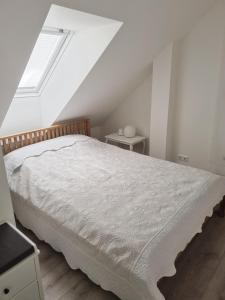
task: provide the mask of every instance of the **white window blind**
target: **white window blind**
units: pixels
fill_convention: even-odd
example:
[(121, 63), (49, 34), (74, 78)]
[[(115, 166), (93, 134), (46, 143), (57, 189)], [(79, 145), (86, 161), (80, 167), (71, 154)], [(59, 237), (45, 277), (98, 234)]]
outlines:
[(45, 79), (52, 67), (56, 59), (59, 54), (62, 47), (68, 34), (61, 30), (42, 30), (37, 40), (29, 60), (22, 77), (18, 86), (17, 93), (34, 93), (39, 91)]

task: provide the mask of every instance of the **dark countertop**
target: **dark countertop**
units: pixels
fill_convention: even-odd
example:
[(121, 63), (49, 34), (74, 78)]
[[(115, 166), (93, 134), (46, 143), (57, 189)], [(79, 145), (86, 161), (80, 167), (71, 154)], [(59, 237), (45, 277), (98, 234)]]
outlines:
[(15, 230), (8, 224), (4, 223), (0, 225), (0, 274), (1, 274), (8, 270), (33, 253), (34, 253), (34, 247), (27, 241)]

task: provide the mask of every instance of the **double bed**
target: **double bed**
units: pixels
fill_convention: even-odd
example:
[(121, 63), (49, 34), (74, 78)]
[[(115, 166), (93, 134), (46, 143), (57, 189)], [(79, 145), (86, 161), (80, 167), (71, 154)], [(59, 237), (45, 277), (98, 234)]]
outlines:
[(124, 150), (114, 146), (100, 142), (90, 137), (90, 127), (88, 119), (63, 123), (44, 130), (25, 134), (25, 138), (16, 136), (1, 139), (5, 154), (5, 164), (16, 216), (23, 225), (31, 230), (41, 239), (49, 243), (55, 250), (63, 253), (71, 268), (80, 269), (93, 281), (105, 289), (113, 292), (123, 300), (160, 300), (165, 299), (156, 285), (160, 278), (174, 275), (176, 271), (174, 263), (177, 256), (201, 229), (205, 218), (212, 215), (213, 209), (222, 199), (225, 193), (225, 183), (224, 178), (205, 171), (160, 160)]

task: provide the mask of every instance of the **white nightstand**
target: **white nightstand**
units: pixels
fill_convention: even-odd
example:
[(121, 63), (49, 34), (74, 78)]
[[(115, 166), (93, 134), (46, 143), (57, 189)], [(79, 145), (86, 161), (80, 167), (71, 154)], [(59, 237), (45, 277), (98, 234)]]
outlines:
[(124, 136), (120, 136), (116, 133), (114, 133), (105, 136), (106, 143), (111, 142), (109, 141), (115, 142), (121, 144), (128, 145), (131, 152), (132, 150), (133, 152), (134, 145), (141, 143), (142, 143), (143, 147), (142, 151), (145, 153), (145, 144), (146, 138), (142, 136), (136, 136), (132, 138), (128, 138)]
[(34, 243), (32, 242), (16, 228), (10, 224), (6, 223), (0, 225), (0, 299), (3, 300), (42, 300), (44, 299), (41, 280), (38, 256), (39, 252)]

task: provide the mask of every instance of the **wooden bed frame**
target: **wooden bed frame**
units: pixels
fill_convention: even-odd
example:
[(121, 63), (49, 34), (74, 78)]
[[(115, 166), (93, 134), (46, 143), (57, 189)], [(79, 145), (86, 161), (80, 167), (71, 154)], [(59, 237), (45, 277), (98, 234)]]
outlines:
[(81, 134), (85, 135), (90, 136), (90, 123), (89, 119), (82, 119), (76, 120), (69, 120), (57, 123), (47, 128), (43, 128), (39, 129), (20, 133), (13, 135), (8, 136), (0, 137), (0, 145), (2, 148), (4, 155), (12, 151), (28, 145), (55, 138), (61, 136), (72, 134)]

